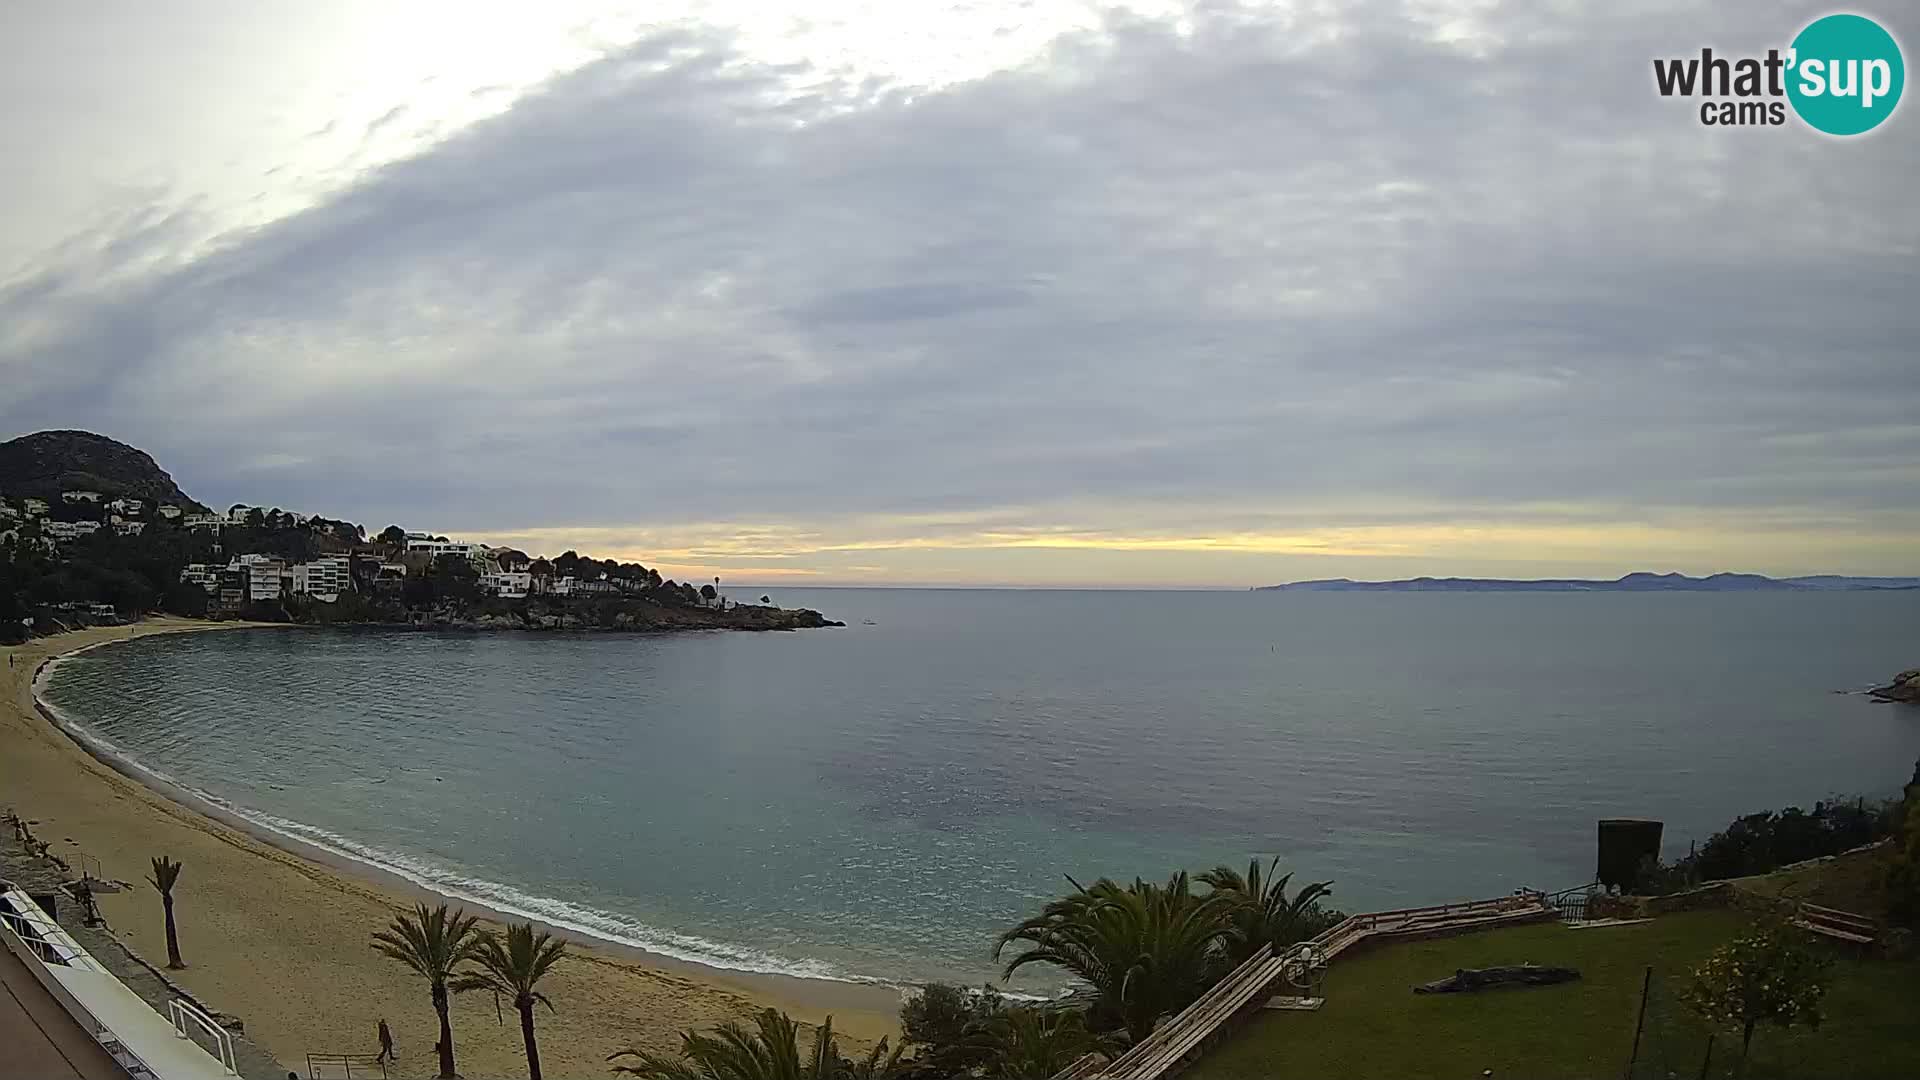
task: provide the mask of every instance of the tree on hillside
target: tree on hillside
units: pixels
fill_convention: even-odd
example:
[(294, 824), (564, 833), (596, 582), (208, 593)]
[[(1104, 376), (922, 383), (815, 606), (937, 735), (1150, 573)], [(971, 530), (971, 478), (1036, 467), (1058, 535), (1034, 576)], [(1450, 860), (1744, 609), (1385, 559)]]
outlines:
[(432, 595), (436, 600), (470, 603), (480, 598), (479, 574), (469, 559), (460, 555), (443, 554), (436, 557), (428, 571), (426, 577), (432, 588)]
[(479, 949), (476, 959), (479, 969), (461, 977), (451, 986), (454, 993), (488, 989), (513, 1003), (520, 1016), (523, 1044), (528, 1063), (530, 1080), (543, 1080), (534, 1027), (534, 1005), (541, 1004), (553, 1011), (552, 1002), (535, 987), (565, 952), (565, 944), (543, 931), (536, 936), (530, 922), (509, 926), (504, 940), (488, 931), (481, 931)]
[(379, 533), (376, 539), (380, 543), (398, 549), (404, 549), (406, 539), (405, 532), (399, 525), (390, 525)]
[(1075, 892), (1049, 903), (1042, 913), (1005, 932), (994, 946), (995, 959), (1013, 942), (1024, 942), (1028, 948), (1005, 966), (1007, 977), (1029, 964), (1044, 963), (1059, 967), (1087, 983), (1095, 998), (1088, 1017), (1095, 1031), (1124, 1028), (1130, 1043), (1147, 1037), (1159, 1018), (1189, 1005), (1227, 969), (1238, 900), (1219, 890), (1202, 897), (1193, 893), (1187, 873), (1181, 871), (1162, 886), (1138, 880), (1125, 888), (1104, 877), (1087, 888), (1068, 878)]
[(1920, 927), (1920, 761), (1916, 761), (1913, 779), (1904, 788), (1904, 799), (1897, 813), (1899, 822), (1896, 833), (1894, 851), (1883, 880), (1889, 917), (1895, 922), (1905, 927)]
[(438, 1017), (440, 1036), (437, 1045), (441, 1080), (453, 1080), (457, 1075), (449, 1013), (449, 988), (458, 967), (477, 958), (482, 946), (476, 930), (477, 919), (458, 910), (451, 913), (445, 903), (431, 909), (420, 903), (411, 916), (403, 913), (394, 919), (388, 930), (373, 934), (372, 947), (381, 954), (401, 962), (429, 981), (432, 1005)]
[(151, 859), (152, 873), (148, 881), (160, 894), (163, 902), (165, 935), (168, 955), (167, 968), (172, 969), (183, 969), (185, 965), (180, 953), (175, 920), (173, 891), (183, 867), (165, 855)]
[(1682, 999), (1709, 1023), (1741, 1031), (1741, 1062), (1745, 1062), (1756, 1027), (1765, 1022), (1785, 1029), (1800, 1023), (1816, 1029), (1822, 1020), (1820, 1004), (1826, 992), (1828, 965), (1825, 958), (1810, 949), (1806, 934), (1779, 924), (1756, 929), (1715, 950), (1693, 974), (1691, 984), (1682, 991)]

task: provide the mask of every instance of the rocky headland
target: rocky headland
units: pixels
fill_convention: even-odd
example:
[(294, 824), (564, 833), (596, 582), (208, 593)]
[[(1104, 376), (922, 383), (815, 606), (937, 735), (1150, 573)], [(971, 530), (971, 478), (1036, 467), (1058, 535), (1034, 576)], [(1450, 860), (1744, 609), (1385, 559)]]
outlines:
[(1871, 697), (1881, 701), (1915, 704), (1920, 704), (1920, 668), (1903, 671), (1895, 676), (1888, 685), (1872, 689), (1868, 692)]

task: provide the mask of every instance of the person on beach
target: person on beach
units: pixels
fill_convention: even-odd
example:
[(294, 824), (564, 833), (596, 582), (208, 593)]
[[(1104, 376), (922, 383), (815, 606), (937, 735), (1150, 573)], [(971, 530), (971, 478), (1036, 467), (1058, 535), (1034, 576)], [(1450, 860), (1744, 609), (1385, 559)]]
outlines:
[(376, 1059), (376, 1063), (398, 1060), (394, 1050), (391, 1032), (385, 1019), (381, 1018), (378, 1022), (378, 1038), (380, 1045), (380, 1052)]

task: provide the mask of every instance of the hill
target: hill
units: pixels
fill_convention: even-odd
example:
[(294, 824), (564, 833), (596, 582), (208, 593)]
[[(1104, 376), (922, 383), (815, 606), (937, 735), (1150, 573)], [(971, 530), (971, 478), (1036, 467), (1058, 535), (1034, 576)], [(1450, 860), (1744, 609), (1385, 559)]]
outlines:
[(1387, 581), (1355, 581), (1347, 578), (1313, 580), (1256, 587), (1252, 591), (1372, 592), (1390, 591), (1477, 592), (1662, 592), (1676, 591), (1705, 592), (1882, 589), (1920, 589), (1920, 578), (1870, 578), (1827, 575), (1779, 579), (1758, 575), (1720, 572), (1703, 578), (1674, 573), (1634, 572), (1612, 580), (1584, 579), (1501, 579), (1424, 577)]
[(78, 489), (97, 491), (109, 496), (138, 498), (158, 503), (171, 503), (191, 512), (206, 512), (206, 508), (185, 494), (162, 468), (147, 453), (105, 436), (78, 430), (54, 430), (34, 433), (0, 443), (0, 493), (12, 498), (35, 497), (58, 502), (62, 491)]

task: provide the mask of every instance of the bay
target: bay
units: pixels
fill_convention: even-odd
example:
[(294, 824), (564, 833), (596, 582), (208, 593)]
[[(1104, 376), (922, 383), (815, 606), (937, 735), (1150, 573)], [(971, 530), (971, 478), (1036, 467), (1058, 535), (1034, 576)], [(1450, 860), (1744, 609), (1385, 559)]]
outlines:
[[(1920, 663), (1920, 592), (1713, 594), (1371, 594), (772, 589), (778, 603), (817, 608), (848, 627), (783, 634), (545, 635), (279, 629), (152, 637), (79, 655), (55, 669), (48, 695), (62, 712), (140, 762), (257, 820), (452, 892), (662, 952), (731, 968), (898, 982), (992, 977), (994, 936), (1079, 878), (1150, 876), (1276, 855), (1303, 880), (1333, 879), (1337, 905), (1356, 911), (1574, 885), (1593, 876), (1595, 819), (1637, 815), (1665, 820), (1670, 856), (1741, 813), (1832, 796), (1893, 794), (1920, 757), (1920, 710), (1846, 694)], [(1018, 986), (1043, 993), (1059, 987), (1039, 971)]]

